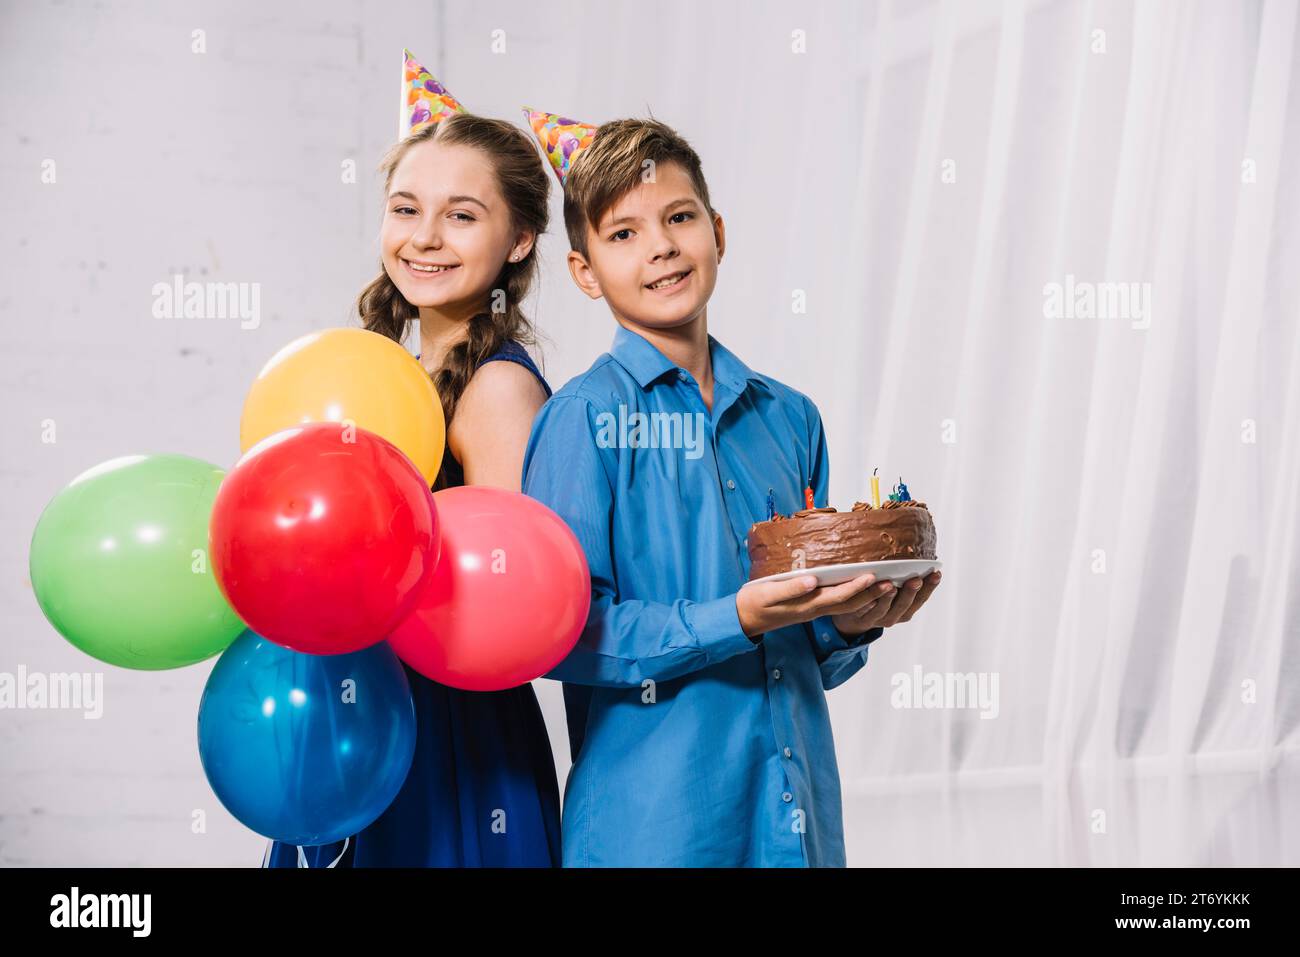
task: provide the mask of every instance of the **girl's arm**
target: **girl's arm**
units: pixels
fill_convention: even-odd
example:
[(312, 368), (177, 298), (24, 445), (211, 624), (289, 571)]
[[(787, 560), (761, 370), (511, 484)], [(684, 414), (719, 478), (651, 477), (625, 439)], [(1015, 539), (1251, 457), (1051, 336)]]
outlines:
[(466, 485), (485, 485), (520, 492), (523, 459), (533, 420), (546, 399), (544, 391), (534, 375), (522, 365), (508, 361), (494, 361), (483, 365), (475, 372), (460, 398), (448, 434), (449, 449), (463, 467)]

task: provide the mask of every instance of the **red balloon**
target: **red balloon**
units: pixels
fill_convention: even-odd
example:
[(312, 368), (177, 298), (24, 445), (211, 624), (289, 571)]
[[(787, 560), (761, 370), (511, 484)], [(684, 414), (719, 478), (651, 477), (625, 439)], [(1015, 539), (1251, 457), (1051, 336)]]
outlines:
[(440, 538), (433, 497), (420, 472), (396, 446), (366, 430), (329, 422), (308, 424), (276, 433), (251, 448), (225, 477), (215, 498), (209, 528), (209, 545), (218, 586), (238, 615), (254, 632), (296, 652), (335, 654), (358, 651), (384, 639), (414, 608), (426, 579), (438, 561)]
[(589, 615), (591, 587), (588, 566), (580, 544), (568, 525), (545, 505), (520, 493), (480, 485), (445, 489), (434, 494), (443, 538), (442, 559), (424, 586), (415, 612), (398, 626), (388, 640), (398, 656), (416, 671), (445, 685), (472, 691), (497, 691), (521, 685), (553, 669), (574, 647)]

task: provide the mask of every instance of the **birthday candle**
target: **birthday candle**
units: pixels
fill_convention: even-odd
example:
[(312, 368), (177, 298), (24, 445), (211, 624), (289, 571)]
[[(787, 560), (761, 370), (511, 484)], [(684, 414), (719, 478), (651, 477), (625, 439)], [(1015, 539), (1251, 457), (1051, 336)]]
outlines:
[(805, 508), (810, 509), (815, 509), (813, 492), (810, 486), (806, 486), (804, 492)]
[(768, 520), (772, 520), (775, 516), (774, 490), (769, 488), (766, 501), (767, 509), (767, 516)]
[(879, 484), (879, 480), (876, 474), (877, 469), (873, 469), (873, 473), (871, 477), (871, 489), (873, 508), (881, 508)]

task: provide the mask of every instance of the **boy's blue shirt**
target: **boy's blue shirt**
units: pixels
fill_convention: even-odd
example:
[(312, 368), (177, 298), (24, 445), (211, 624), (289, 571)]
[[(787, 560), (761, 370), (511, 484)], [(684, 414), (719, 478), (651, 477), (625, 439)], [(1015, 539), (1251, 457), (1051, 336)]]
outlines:
[[(532, 426), (523, 466), (523, 491), (550, 507), (569, 524), (585, 551), (592, 579), (592, 607), (575, 650), (546, 677), (563, 681), (573, 765), (566, 783), (563, 813), (564, 866), (843, 866), (845, 862), (839, 777), (825, 694), (860, 670), (880, 629), (846, 639), (828, 617), (767, 632), (758, 645), (741, 631), (734, 596), (750, 574), (746, 537), (752, 524), (766, 519), (769, 486), (782, 515), (804, 508), (802, 488), (811, 483), (817, 505), (827, 504), (828, 458), (819, 411), (807, 396), (750, 368), (709, 335), (714, 383), (712, 411), (706, 408), (695, 380), (643, 337), (619, 325), (612, 348), (546, 402)], [(636, 432), (638, 411), (658, 427)], [(656, 434), (669, 437), (668, 447), (652, 447)]]

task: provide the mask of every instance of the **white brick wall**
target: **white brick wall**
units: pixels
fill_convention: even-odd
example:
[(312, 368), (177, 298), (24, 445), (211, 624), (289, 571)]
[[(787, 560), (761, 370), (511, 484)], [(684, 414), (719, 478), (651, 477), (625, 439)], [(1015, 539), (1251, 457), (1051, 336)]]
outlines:
[[(104, 670), (105, 714), (97, 721), (58, 711), (0, 710), (0, 865), (258, 865), (266, 842), (227, 815), (207, 785), (197, 756), (195, 719), (210, 662), (167, 673), (138, 673), (100, 665), (65, 642), (41, 616), (27, 577), (27, 546), (41, 510), (56, 491), (88, 466), (131, 452), (179, 452), (227, 466), (238, 457), (238, 423), (243, 394), (259, 367), (279, 346), (312, 329), (352, 322), (354, 297), (377, 270), (378, 182), (371, 173), (395, 132), (400, 51), (409, 45), (438, 70), (440, 4), (413, 2), (319, 3), (295, 7), (250, 3), (30, 3), (6, 5), (0, 18), (0, 314), (3, 451), (0, 482), (0, 672)], [(261, 283), (261, 326), (240, 331), (237, 320), (159, 320), (151, 315), (151, 287), (181, 271), (188, 279)], [(516, 100), (519, 89), (494, 85), (485, 57), (465, 57), (454, 89), (474, 104)], [(538, 682), (562, 780), (569, 763), (559, 686)], [(207, 53), (189, 52), (193, 28), (206, 29)], [(340, 163), (356, 160), (358, 184), (342, 184)], [(207, 811), (207, 834), (191, 833), (193, 810)], [(41, 444), (41, 422), (55, 420), (57, 443)], [(56, 184), (41, 183), (42, 161), (55, 160)], [(577, 343), (587, 360), (604, 346)]]

